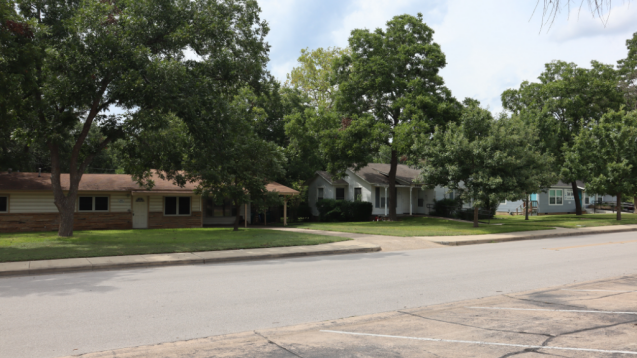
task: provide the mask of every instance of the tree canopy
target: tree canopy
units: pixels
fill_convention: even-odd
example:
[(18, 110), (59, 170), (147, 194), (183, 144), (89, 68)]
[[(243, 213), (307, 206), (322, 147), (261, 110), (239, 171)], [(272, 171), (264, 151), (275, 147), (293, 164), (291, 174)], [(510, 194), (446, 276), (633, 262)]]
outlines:
[(617, 111), (611, 110), (602, 117), (599, 122), (594, 124), (590, 128), (582, 129), (574, 141), (574, 145), (566, 150), (566, 164), (562, 171), (567, 172), (586, 173), (587, 179), (587, 191), (600, 194), (610, 194), (617, 197), (617, 220), (621, 220), (621, 205), (622, 197), (637, 194), (637, 111), (627, 112), (623, 110)]
[[(228, 106), (239, 89), (247, 85), (258, 87), (265, 72), (268, 49), (264, 39), (268, 31), (267, 25), (259, 19), (259, 7), (254, 0), (177, 0), (120, 0), (115, 2), (92, 0), (72, 2), (58, 0), (38, 1), (9, 1), (11, 7), (18, 9), (16, 22), (28, 27), (33, 36), (2, 38), (4, 48), (11, 47), (12, 41), (28, 41), (37, 54), (27, 70), (31, 77), (12, 86), (23, 101), (13, 109), (20, 120), (13, 124), (10, 131), (14, 137), (23, 139), (28, 143), (44, 143), (50, 155), (52, 181), (56, 205), (60, 213), (60, 236), (72, 236), (75, 200), (82, 175), (95, 157), (118, 138), (134, 138), (143, 130), (165, 126), (175, 116), (182, 120), (191, 135), (223, 148), (224, 132), (230, 130), (226, 120)], [(62, 191), (60, 177), (63, 167), (69, 168), (70, 187), (67, 193)], [(72, 149), (67, 153), (60, 148), (80, 123), (82, 129), (74, 135)], [(99, 140), (87, 141), (92, 128), (97, 128)], [(109, 113), (113, 105), (122, 108), (123, 114)], [(17, 67), (11, 73), (17, 76), (25, 69)]]
[(538, 133), (537, 129), (525, 123), (516, 116), (512, 117), (502, 116), (496, 121), (489, 111), (479, 107), (479, 103), (474, 100), (465, 100), (465, 107), (459, 123), (452, 123), (447, 127), (437, 126), (432, 137), (422, 133), (414, 146), (422, 160), (415, 164), (422, 169), (420, 181), (430, 187), (439, 185), (460, 191), (463, 201), (470, 202), (474, 209), (474, 227), (478, 227), (478, 208), (489, 208), (505, 199), (516, 200), (524, 198), (529, 194), (545, 188), (554, 183), (555, 176), (550, 169), (554, 159), (548, 154), (542, 153), (537, 149)]
[[(535, 121), (541, 131), (540, 135), (542, 148), (553, 155), (556, 160), (555, 172), (560, 173), (563, 181), (571, 183), (574, 193), (578, 192), (576, 181), (580, 179), (574, 172), (560, 171), (566, 162), (565, 150), (573, 145), (574, 139), (583, 128), (587, 128), (598, 121), (609, 109), (618, 110), (624, 103), (623, 95), (618, 86), (618, 75), (613, 66), (593, 61), (590, 69), (582, 68), (573, 63), (555, 61), (545, 65), (545, 70), (539, 77), (539, 83), (523, 82), (519, 89), (509, 89), (502, 94), (503, 107), (524, 119)], [(575, 195), (576, 211), (580, 216), (582, 212), (579, 195)]]
[(391, 163), (389, 175), (390, 187), (390, 218), (395, 219), (395, 177), (399, 154), (408, 156), (416, 135), (433, 131), (435, 125), (443, 125), (456, 119), (460, 107), (444, 84), (439, 72), (446, 64), (445, 57), (440, 48), (433, 40), (433, 30), (424, 23), (420, 13), (417, 17), (406, 15), (397, 16), (388, 22), (386, 30), (378, 29), (374, 31), (359, 29), (353, 30), (349, 39), (350, 53), (344, 54), (334, 62), (334, 80), (338, 88), (336, 99), (337, 114), (325, 114), (318, 121), (323, 128), (320, 144), (329, 171), (340, 176), (350, 167), (360, 168), (371, 162), (382, 145), (391, 146)]

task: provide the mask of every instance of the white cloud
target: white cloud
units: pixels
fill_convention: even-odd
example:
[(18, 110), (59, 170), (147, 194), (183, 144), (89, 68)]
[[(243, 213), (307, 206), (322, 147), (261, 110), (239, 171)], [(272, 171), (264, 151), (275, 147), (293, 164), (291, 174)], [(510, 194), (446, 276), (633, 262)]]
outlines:
[(590, 11), (575, 9), (572, 10), (568, 17), (568, 21), (564, 21), (557, 25), (555, 29), (552, 33), (552, 38), (558, 42), (562, 42), (581, 38), (601, 36), (609, 36), (624, 33), (627, 31), (637, 31), (637, 3), (632, 6), (630, 2), (626, 2), (620, 6), (613, 7), (610, 12), (600, 18), (592, 15)]
[(541, 14), (532, 15), (536, 1), (484, 0), (437, 0), (433, 1), (403, 0), (324, 0), (320, 3), (297, 0), (270, 0), (261, 2), (263, 17), (270, 23), (272, 30), (268, 40), (272, 45), (270, 69), (281, 82), (296, 63), (300, 49), (335, 46), (346, 46), (351, 30), (357, 28), (375, 29), (383, 26), (394, 16), (406, 13), (414, 15), (422, 11), (426, 21), (436, 32), (434, 38), (447, 56), (447, 67), (440, 73), (457, 98), (474, 97), (496, 112), (501, 110), (500, 95), (506, 88), (517, 87), (524, 80), (534, 81), (542, 71), (545, 63), (555, 60), (574, 62), (587, 68), (592, 60), (613, 64), (626, 56), (625, 40), (637, 29), (637, 3), (630, 7), (624, 4), (613, 8), (606, 29), (598, 19), (560, 15), (549, 32), (541, 31)]

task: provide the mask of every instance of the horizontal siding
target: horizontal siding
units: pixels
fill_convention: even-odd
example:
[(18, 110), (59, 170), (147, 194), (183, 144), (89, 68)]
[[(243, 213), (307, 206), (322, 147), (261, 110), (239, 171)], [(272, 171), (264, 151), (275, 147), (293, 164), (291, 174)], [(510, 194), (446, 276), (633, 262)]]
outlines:
[(163, 197), (161, 196), (150, 196), (150, 212), (162, 212), (163, 208)]
[(131, 197), (124, 194), (112, 194), (111, 197), (111, 212), (128, 212), (131, 208)]
[(42, 194), (38, 193), (28, 194), (18, 194), (12, 193), (10, 196), (10, 204), (9, 209), (11, 213), (57, 213), (58, 210), (54, 203), (54, 198), (53, 194)]
[(192, 211), (194, 212), (201, 211), (201, 197), (199, 196), (193, 196), (191, 200), (192, 207)]

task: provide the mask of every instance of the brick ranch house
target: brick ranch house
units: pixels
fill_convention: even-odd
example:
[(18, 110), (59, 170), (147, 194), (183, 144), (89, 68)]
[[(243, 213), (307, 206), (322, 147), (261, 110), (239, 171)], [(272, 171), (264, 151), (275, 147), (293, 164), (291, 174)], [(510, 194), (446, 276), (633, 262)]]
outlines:
[[(128, 174), (84, 174), (80, 183), (74, 218), (74, 230), (121, 229), (198, 228), (207, 225), (232, 224), (237, 213), (228, 202), (219, 204), (193, 193), (197, 184), (189, 183), (182, 188), (169, 181), (154, 177), (155, 186), (150, 190), (139, 186)], [(49, 173), (5, 172), (0, 174), (0, 232), (57, 231), (59, 223), (59, 214), (54, 202), (53, 192)], [(277, 183), (273, 182), (266, 186), (268, 191), (275, 191), (284, 196), (297, 195), (297, 191)], [(248, 203), (239, 214), (243, 218), (247, 212), (247, 222), (251, 220), (250, 207)], [(68, 188), (69, 178), (68, 174), (61, 174), (62, 188)]]

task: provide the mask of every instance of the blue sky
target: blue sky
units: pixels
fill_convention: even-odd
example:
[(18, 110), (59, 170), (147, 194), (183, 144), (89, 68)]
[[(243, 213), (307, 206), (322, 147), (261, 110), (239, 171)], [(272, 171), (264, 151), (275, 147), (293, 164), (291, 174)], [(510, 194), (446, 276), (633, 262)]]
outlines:
[(427, 24), (435, 30), (434, 40), (439, 43), (447, 57), (447, 66), (441, 73), (447, 84), (457, 98), (474, 97), (496, 112), (501, 110), (500, 95), (505, 89), (518, 86), (524, 80), (534, 81), (543, 69), (544, 64), (553, 60), (566, 60), (587, 68), (592, 60), (613, 64), (626, 56), (625, 42), (637, 29), (637, 2), (615, 1), (606, 28), (599, 19), (592, 17), (588, 8), (566, 10), (562, 11), (549, 31), (540, 32), (541, 18), (539, 12), (532, 16), (536, 0), (323, 0), (259, 0), (263, 18), (268, 22), (271, 29), (267, 39), (271, 46), (269, 69), (274, 76), (283, 82), (286, 75), (295, 65), (301, 49), (336, 46), (345, 47), (351, 30), (358, 28), (374, 29), (382, 26), (395, 15), (422, 13)]

